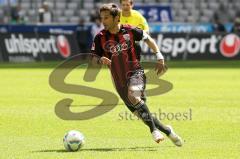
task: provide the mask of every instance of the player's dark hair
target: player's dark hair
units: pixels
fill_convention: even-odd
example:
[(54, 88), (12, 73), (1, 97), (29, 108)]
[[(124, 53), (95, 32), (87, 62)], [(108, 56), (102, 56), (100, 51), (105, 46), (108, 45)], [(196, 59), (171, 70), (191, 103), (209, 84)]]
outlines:
[[(133, 5), (133, 0), (129, 0), (131, 5)], [(121, 4), (123, 0), (118, 1), (121, 3), (119, 4)]]
[(100, 13), (104, 11), (109, 11), (110, 13), (110, 15), (114, 16), (112, 17), (120, 16), (120, 10), (118, 6), (116, 6), (118, 5), (113, 3), (109, 3), (107, 4), (103, 4), (100, 8)]

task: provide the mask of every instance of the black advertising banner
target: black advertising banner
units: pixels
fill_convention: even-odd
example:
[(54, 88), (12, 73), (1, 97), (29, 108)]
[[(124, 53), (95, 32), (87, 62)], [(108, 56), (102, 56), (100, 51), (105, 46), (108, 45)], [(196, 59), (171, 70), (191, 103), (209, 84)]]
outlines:
[[(240, 34), (236, 34), (230, 33), (231, 34), (208, 33), (153, 33), (152, 35), (161, 51), (164, 55), (166, 59), (193, 60), (208, 60), (231, 59), (240, 59)], [(79, 53), (79, 49), (76, 38), (74, 32), (42, 33), (38, 33), (26, 32), (24, 33), (0, 33), (0, 50), (1, 58), (5, 61), (35, 61), (58, 60), (63, 60), (69, 57)], [(142, 46), (142, 54), (144, 59), (148, 60), (155, 59), (155, 57), (145, 43), (141, 41), (140, 45)]]
[[(189, 33), (191, 34), (183, 33), (165, 33), (163, 34), (159, 33), (155, 33), (151, 35), (155, 40), (164, 56), (169, 59), (180, 59), (187, 60), (187, 59), (191, 60), (195, 59), (198, 60), (205, 59), (209, 60), (226, 59), (240, 59), (240, 34), (226, 34), (194, 33)], [(143, 56), (153, 55), (152, 54), (146, 44), (141, 43), (142, 46)]]
[(59, 33), (56, 34), (52, 33), (41, 33), (37, 34), (35, 33), (28, 32), (24, 33), (1, 33), (0, 36), (0, 43), (1, 51), (3, 55), (3, 59), (6, 61), (34, 61), (57, 60), (62, 60), (67, 58), (80, 52), (77, 43), (76, 38), (74, 33), (67, 33), (69, 34)]

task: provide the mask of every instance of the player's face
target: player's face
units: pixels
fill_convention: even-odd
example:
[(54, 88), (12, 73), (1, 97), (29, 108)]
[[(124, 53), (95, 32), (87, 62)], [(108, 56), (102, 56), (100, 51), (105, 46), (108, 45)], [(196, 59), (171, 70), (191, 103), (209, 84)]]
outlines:
[(105, 29), (106, 30), (110, 30), (117, 26), (118, 25), (119, 17), (120, 16), (118, 16), (114, 18), (110, 13), (110, 11), (103, 11), (100, 13), (101, 21), (102, 22)]
[(121, 7), (123, 11), (130, 11), (131, 10), (133, 6), (130, 1), (131, 0), (122, 0)]

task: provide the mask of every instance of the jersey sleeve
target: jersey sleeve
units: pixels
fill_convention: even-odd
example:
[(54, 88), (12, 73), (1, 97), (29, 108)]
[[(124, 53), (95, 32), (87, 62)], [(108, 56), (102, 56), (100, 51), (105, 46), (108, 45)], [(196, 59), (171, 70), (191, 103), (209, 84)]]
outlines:
[(141, 41), (143, 38), (143, 30), (140, 30), (142, 29), (135, 27), (137, 28), (133, 28), (132, 31), (134, 39), (134, 41)]
[(99, 35), (100, 34), (96, 35), (92, 44), (91, 51), (91, 53), (96, 55), (100, 57), (104, 56), (103, 55), (103, 50), (101, 44), (101, 39)]

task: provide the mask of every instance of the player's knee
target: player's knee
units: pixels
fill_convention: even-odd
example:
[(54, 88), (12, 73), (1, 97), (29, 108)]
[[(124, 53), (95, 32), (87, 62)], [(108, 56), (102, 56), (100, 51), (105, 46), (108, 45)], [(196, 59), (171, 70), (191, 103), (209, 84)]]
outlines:
[(139, 104), (138, 103), (141, 101), (141, 97), (138, 92), (130, 89), (128, 91), (128, 98), (133, 105)]
[(135, 105), (139, 103), (140, 101), (140, 99), (135, 97), (131, 95), (128, 95), (128, 98), (132, 105)]

